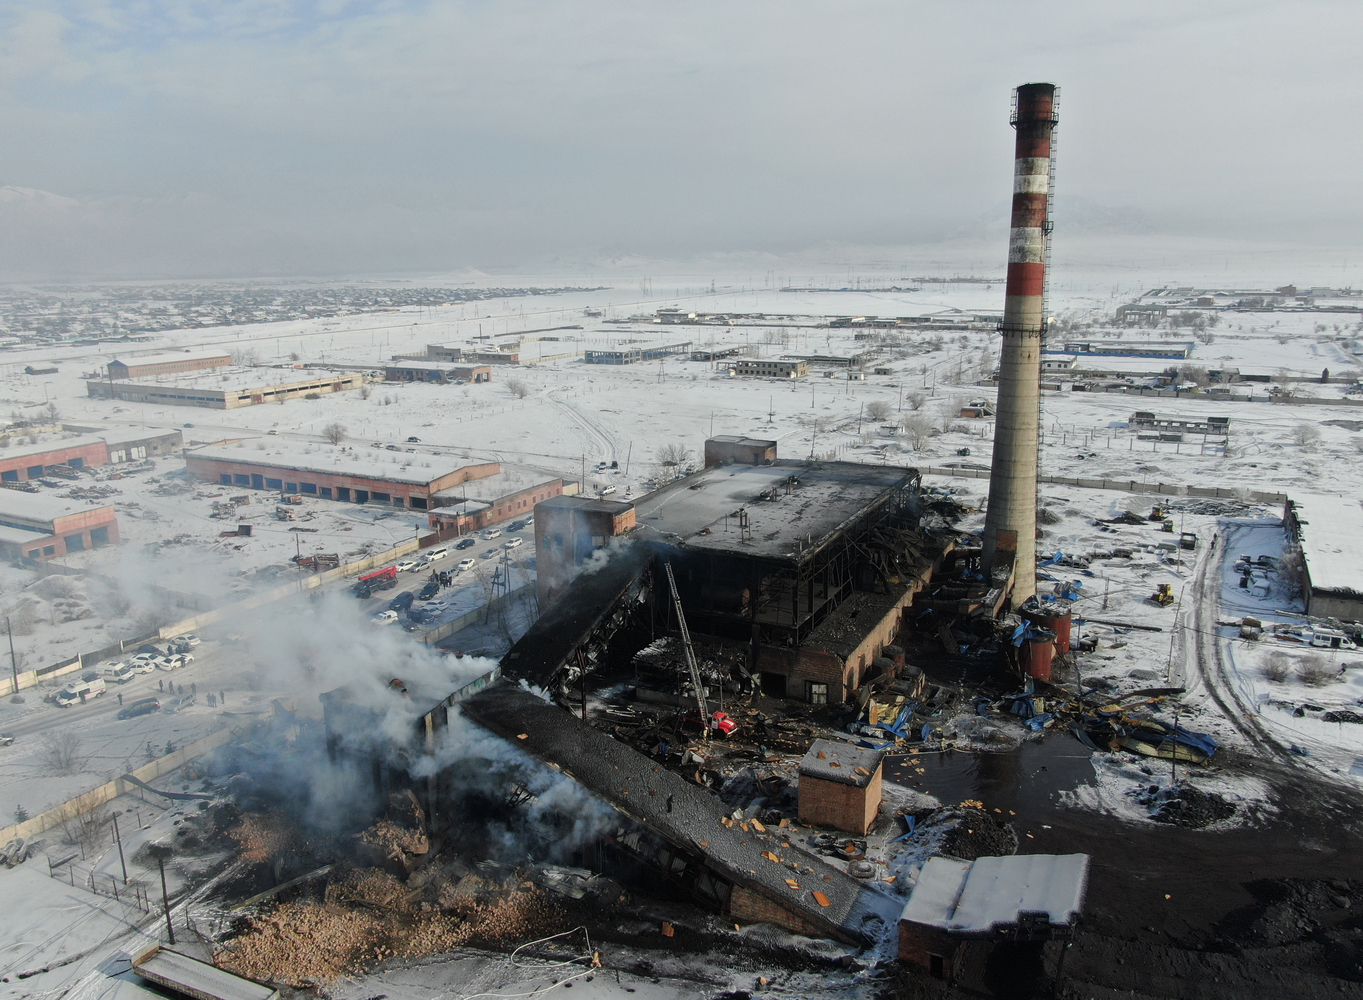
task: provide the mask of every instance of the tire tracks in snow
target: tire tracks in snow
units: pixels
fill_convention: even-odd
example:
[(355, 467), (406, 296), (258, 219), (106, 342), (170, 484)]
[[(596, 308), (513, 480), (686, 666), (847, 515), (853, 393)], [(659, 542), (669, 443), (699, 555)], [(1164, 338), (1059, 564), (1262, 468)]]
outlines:
[[(1208, 550), (1197, 571), (1194, 590), (1195, 596), (1194, 626), (1197, 636), (1195, 661), (1203, 687), (1225, 717), (1256, 751), (1265, 756), (1299, 769), (1300, 763), (1268, 730), (1258, 718), (1252, 706), (1247, 704), (1227, 666), (1221, 648), (1221, 638), (1217, 623), (1220, 600), (1222, 551), (1227, 545), (1219, 533), (1208, 545)], [(1208, 573), (1213, 567), (1218, 571), (1214, 574)]]

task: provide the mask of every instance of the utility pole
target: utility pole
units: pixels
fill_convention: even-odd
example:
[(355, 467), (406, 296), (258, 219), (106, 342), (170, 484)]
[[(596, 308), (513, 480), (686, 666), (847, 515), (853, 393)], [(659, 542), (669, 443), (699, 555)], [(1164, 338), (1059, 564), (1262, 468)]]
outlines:
[(175, 940), (172, 921), (168, 903), (168, 895), (166, 887), (166, 882), (164, 870), (164, 859), (158, 850), (157, 855), (158, 866), (163, 893), (163, 907), (165, 915), (169, 944), (174, 945)]
[(128, 884), (128, 878), (125, 859), (118, 826), (117, 819), (120, 813), (115, 811), (112, 818), (116, 841), (121, 865), (124, 885)]
[(17, 659), (15, 652), (12, 635), (12, 629), (9, 616), (6, 616), (6, 623), (12, 662), (13, 688), (13, 694), (17, 699), (19, 690), (17, 675)]

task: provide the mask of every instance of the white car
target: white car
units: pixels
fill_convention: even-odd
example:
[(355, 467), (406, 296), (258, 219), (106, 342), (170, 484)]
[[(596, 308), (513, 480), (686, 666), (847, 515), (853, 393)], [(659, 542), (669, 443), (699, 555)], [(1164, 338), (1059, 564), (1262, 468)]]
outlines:
[(485, 540), (492, 540), (502, 535), (501, 529), (493, 528), (484, 532), (481, 537)]
[(184, 665), (180, 662), (179, 657), (153, 657), (152, 661), (156, 669), (170, 671), (178, 668)]
[(135, 657), (127, 662), (135, 674), (140, 674), (152, 673), (155, 669), (155, 665), (152, 661), (152, 657), (144, 654), (143, 656)]
[(178, 667), (186, 667), (196, 659), (193, 654), (184, 653), (180, 654), (174, 654), (168, 658), (174, 661)]
[(513, 549), (522, 545), (524, 539), (518, 538), (512, 538), (502, 544), (504, 549)]
[(399, 572), (416, 570), (419, 565), (416, 560), (406, 559), (396, 563), (396, 568)]
[(476, 564), (476, 560), (472, 558), (465, 558), (459, 562), (457, 569), (462, 572), (473, 568)]
[(371, 618), (371, 622), (376, 625), (385, 625), (392, 624), (398, 621), (399, 616), (397, 612), (392, 610), (385, 610), (378, 613)]
[(599, 495), (603, 497), (606, 496), (611, 495), (617, 492), (617, 487), (614, 485), (608, 485), (601, 490)]
[(191, 634), (187, 634), (171, 640), (172, 643), (181, 643), (192, 647), (197, 647), (201, 644), (201, 640), (197, 635)]

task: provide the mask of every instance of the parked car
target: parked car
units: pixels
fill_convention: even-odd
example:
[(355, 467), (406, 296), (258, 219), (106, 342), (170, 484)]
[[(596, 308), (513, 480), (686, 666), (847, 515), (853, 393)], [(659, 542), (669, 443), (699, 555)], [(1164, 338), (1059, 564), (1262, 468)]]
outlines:
[(433, 574), (423, 586), (417, 597), (423, 601), (435, 596), (439, 592), (440, 586), (440, 580)]
[(424, 608), (410, 608), (406, 611), (409, 622), (416, 623), (425, 623), (429, 617), (429, 612)]
[(406, 559), (396, 563), (396, 568), (401, 572), (414, 570), (418, 568), (418, 561), (411, 559)]
[(167, 658), (175, 663), (177, 667), (181, 668), (186, 667), (195, 660), (194, 654), (186, 653), (178, 653)]
[(7, 747), (13, 745), (16, 739), (13, 734), (5, 733), (0, 733), (0, 747)]
[(508, 549), (513, 549), (522, 545), (523, 543), (523, 539), (518, 537), (509, 539), (503, 544), (503, 548)]
[(137, 649), (138, 654), (146, 654), (164, 656), (167, 651), (153, 644), (144, 644)]
[(485, 560), (495, 558), (498, 554), (498, 549), (491, 549), (484, 552), (480, 557)]
[(174, 641), (193, 647), (198, 647), (201, 643), (201, 638), (194, 634), (188, 634), (177, 637)]
[(154, 697), (134, 701), (118, 712), (117, 719), (125, 720), (159, 711), (161, 707), (160, 701)]
[(474, 546), (477, 542), (472, 538), (465, 538), (455, 544), (454, 548), (458, 550), (463, 550)]
[(274, 429), (267, 430), (267, 436), (276, 436), (278, 433), (278, 431)]
[(179, 656), (164, 656), (154, 658), (152, 662), (156, 668), (160, 670), (171, 671), (179, 668), (184, 665)]
[(177, 641), (172, 641), (169, 646), (168, 651), (170, 655), (189, 654), (192, 648), (189, 644)]
[(502, 532), (500, 528), (492, 528), (484, 531), (481, 537), (485, 540), (489, 540), (489, 541), (501, 536)]
[(531, 521), (522, 519), (514, 522), (508, 528), (509, 531), (517, 531), (521, 530), (529, 525)]
[(135, 675), (133, 667), (126, 661), (121, 661), (103, 664), (100, 668), (100, 673), (107, 681), (111, 681), (122, 684), (131, 681)]
[(617, 492), (617, 487), (614, 485), (608, 485), (599, 492), (602, 497), (613, 494)]
[(406, 439), (408, 443), (419, 443), (420, 439), (415, 436), (410, 436)]
[(388, 610), (399, 611), (405, 611), (409, 609), (413, 603), (414, 597), (411, 592), (403, 592), (391, 600), (388, 605)]
[(93, 680), (84, 679), (69, 683), (59, 690), (53, 697), (53, 703), (60, 707), (68, 707), (77, 703), (102, 696), (107, 690), (106, 682), (102, 679), (97, 677)]
[(441, 560), (447, 557), (449, 553), (449, 547), (442, 547), (429, 550), (425, 553), (424, 560), (427, 564)]
[(154, 671), (155, 667), (149, 656), (144, 658), (135, 657), (127, 662), (135, 674), (146, 674)]
[(399, 617), (397, 612), (392, 610), (384, 610), (374, 615), (371, 619), (371, 623), (378, 625), (384, 625), (391, 624), (397, 621)]
[(457, 568), (460, 571), (465, 571), (473, 568), (476, 564), (476, 560), (470, 557), (471, 558), (466, 558), (460, 561)]
[(195, 425), (191, 422), (187, 422), (183, 424), (183, 428), (193, 428)]

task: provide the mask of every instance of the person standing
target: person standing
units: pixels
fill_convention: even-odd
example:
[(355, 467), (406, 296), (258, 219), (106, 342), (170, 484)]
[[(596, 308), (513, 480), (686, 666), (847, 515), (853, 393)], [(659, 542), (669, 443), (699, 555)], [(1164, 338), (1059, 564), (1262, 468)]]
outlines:
[(121, 692), (117, 695), (120, 708), (123, 704), (123, 695)]

